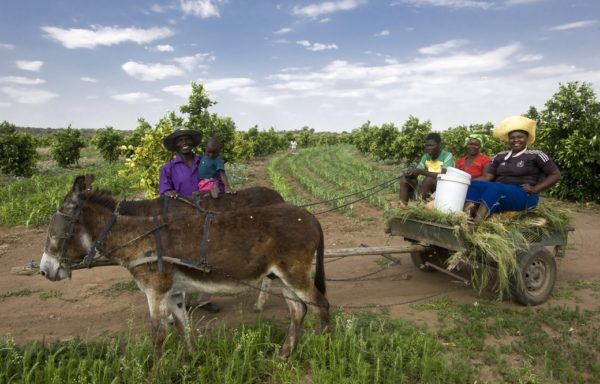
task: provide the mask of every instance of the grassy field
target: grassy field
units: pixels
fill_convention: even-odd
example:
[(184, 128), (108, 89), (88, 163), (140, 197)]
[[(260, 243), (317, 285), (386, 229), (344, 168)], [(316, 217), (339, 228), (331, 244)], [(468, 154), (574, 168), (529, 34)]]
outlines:
[[(299, 347), (287, 362), (274, 357), (287, 331), (283, 325), (270, 319), (262, 319), (252, 324), (233, 329), (209, 325), (199, 331), (194, 354), (186, 360), (176, 336), (172, 334), (167, 340), (164, 357), (158, 362), (153, 361), (151, 343), (147, 336), (134, 336), (128, 332), (118, 337), (92, 341), (81, 340), (59, 343), (35, 343), (16, 345), (9, 336), (0, 341), (0, 383), (358, 383), (600, 383), (600, 309), (585, 312), (574, 305), (570, 307), (557, 306), (508, 308), (501, 303), (484, 300), (468, 305), (454, 303), (445, 296), (410, 307), (413, 311), (437, 315), (437, 324), (429, 329), (407, 321), (390, 319), (385, 312), (348, 314), (343, 312), (333, 313), (331, 333), (323, 335), (313, 333), (315, 319), (310, 315)], [(303, 204), (361, 190), (397, 176), (401, 167), (378, 164), (362, 157), (350, 145), (304, 150), (297, 156), (285, 154), (274, 157), (267, 170), (273, 184), (289, 202)], [(1, 226), (23, 224), (36, 225), (45, 222), (70, 186), (74, 174), (92, 171), (99, 175), (97, 184), (123, 195), (141, 193), (133, 187), (135, 181), (118, 179), (115, 175), (119, 165), (107, 166), (91, 156), (84, 169), (60, 170), (49, 167), (30, 180), (12, 180), (1, 186)], [(590, 290), (600, 298), (600, 281), (574, 283), (555, 292), (555, 296), (576, 302), (580, 290)], [(396, 184), (365, 200), (372, 208), (383, 211), (397, 194)], [(19, 290), (0, 294), (0, 303), (4, 298), (36, 294), (46, 298), (56, 297), (56, 291), (38, 292)], [(242, 185), (248, 168), (242, 165), (230, 168), (235, 186)], [(118, 295), (136, 288), (129, 282), (110, 287), (104, 294)], [(344, 212), (352, 215), (352, 204)]]

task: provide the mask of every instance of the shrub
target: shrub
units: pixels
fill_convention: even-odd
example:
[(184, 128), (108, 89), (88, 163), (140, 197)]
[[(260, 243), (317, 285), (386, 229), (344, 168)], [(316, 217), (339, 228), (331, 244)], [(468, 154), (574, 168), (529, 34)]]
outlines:
[(600, 201), (600, 177), (600, 110), (600, 105), (590, 83), (569, 82), (565, 85), (560, 84), (558, 92), (554, 94), (552, 98), (545, 103), (545, 109), (540, 112), (536, 145), (550, 155), (561, 169), (562, 177), (561, 181), (548, 192), (552, 195), (561, 198), (582, 201)]
[(70, 124), (66, 129), (62, 129), (54, 134), (50, 148), (50, 152), (52, 157), (57, 163), (61, 167), (65, 168), (75, 164), (78, 165), (81, 149), (86, 146), (84, 141), (81, 136), (81, 130), (73, 129)]
[(395, 159), (403, 161), (407, 164), (416, 164), (422, 156), (424, 152), (424, 144), (425, 138), (431, 131), (431, 122), (427, 120), (421, 123), (418, 118), (410, 115), (408, 119), (403, 126), (400, 133), (396, 138), (393, 144), (393, 151)]
[(160, 169), (164, 163), (171, 159), (174, 154), (167, 150), (163, 144), (163, 138), (170, 134), (175, 127), (182, 125), (183, 121), (171, 111), (167, 116), (163, 117), (157, 124), (155, 128), (150, 128), (143, 137), (139, 146), (135, 148), (132, 156), (126, 159), (127, 167), (119, 174), (129, 177), (137, 177), (139, 181), (139, 187), (146, 189), (146, 197), (153, 198), (158, 196), (158, 188)]
[(111, 127), (106, 127), (105, 129), (101, 129), (97, 131), (92, 140), (94, 144), (101, 154), (104, 160), (110, 163), (112, 163), (118, 160), (120, 152), (120, 147), (124, 140), (124, 135), (120, 132), (116, 131)]
[(33, 173), (38, 157), (36, 150), (35, 140), (32, 135), (16, 132), (16, 128), (13, 124), (3, 121), (0, 125), (0, 170), (2, 173), (16, 176), (29, 176)]

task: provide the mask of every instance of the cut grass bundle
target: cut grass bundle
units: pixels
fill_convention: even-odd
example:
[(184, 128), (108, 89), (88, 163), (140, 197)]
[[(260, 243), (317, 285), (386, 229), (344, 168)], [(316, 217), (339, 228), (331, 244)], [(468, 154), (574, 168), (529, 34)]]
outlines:
[(526, 252), (529, 248), (531, 243), (539, 241), (543, 237), (553, 233), (564, 233), (570, 222), (570, 216), (568, 210), (553, 202), (545, 201), (538, 206), (533, 212), (508, 212), (494, 215), (484, 221), (473, 231), (469, 231), (466, 214), (460, 213), (445, 213), (435, 209), (427, 209), (423, 202), (411, 202), (405, 208), (393, 210), (386, 213), (386, 218), (388, 223), (393, 219), (399, 219), (404, 222), (409, 219), (435, 223), (452, 227), (456, 236), (460, 238), (465, 247), (462, 251), (454, 253), (446, 262), (448, 269), (452, 269), (461, 264), (469, 267), (472, 271), (472, 285), (481, 293), (483, 289), (489, 289), (496, 293), (499, 299), (510, 295), (511, 284), (516, 284), (519, 289), (522, 284), (518, 261), (516, 255), (520, 252)]

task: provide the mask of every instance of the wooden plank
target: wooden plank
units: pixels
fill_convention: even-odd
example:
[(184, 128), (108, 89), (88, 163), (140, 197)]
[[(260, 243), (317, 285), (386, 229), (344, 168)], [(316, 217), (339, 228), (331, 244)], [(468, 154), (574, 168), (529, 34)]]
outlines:
[(454, 251), (458, 251), (464, 249), (465, 242), (459, 228), (452, 227), (435, 223), (409, 219), (405, 221), (398, 219), (394, 219), (390, 221), (390, 234), (397, 236), (402, 236), (406, 239), (427, 246), (431, 245)]
[(409, 246), (386, 246), (364, 247), (354, 248), (332, 249), (325, 250), (324, 256), (325, 258), (342, 257), (352, 256), (371, 255), (382, 255), (400, 253), (420, 252), (425, 250), (425, 247), (418, 245), (411, 245)]

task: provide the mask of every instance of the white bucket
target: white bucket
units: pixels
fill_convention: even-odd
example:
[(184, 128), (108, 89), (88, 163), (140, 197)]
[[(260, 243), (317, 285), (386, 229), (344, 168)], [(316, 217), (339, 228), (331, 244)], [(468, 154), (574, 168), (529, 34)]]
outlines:
[(468, 173), (457, 168), (453, 167), (448, 167), (446, 171), (446, 175), (454, 177), (463, 178), (470, 181), (472, 176)]
[(462, 177), (456, 177), (445, 174), (441, 174), (437, 176), (437, 183), (434, 206), (435, 208), (445, 212), (462, 212), (466, 197), (468, 187), (471, 181)]

